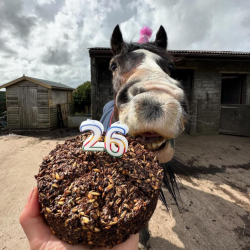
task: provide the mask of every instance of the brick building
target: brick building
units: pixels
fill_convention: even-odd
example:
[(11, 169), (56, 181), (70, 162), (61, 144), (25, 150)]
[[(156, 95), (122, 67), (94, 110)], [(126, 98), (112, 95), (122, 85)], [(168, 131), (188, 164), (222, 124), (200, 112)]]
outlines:
[[(250, 136), (250, 53), (240, 52), (216, 51), (176, 51), (172, 50), (171, 53), (176, 60), (176, 70), (172, 72), (172, 77), (182, 82), (188, 102), (189, 110), (189, 123), (186, 128), (187, 132), (192, 135), (199, 134), (219, 134), (217, 133)], [(93, 119), (100, 119), (103, 107), (108, 101), (113, 99), (112, 84), (112, 75), (109, 69), (109, 62), (112, 56), (111, 52), (109, 48), (91, 48), (89, 52), (91, 60), (91, 74), (92, 116)]]

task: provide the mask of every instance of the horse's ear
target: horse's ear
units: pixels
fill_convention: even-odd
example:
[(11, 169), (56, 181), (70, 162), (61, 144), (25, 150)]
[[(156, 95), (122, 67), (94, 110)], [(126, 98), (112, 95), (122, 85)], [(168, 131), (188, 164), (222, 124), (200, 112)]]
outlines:
[(156, 35), (156, 38), (154, 43), (159, 47), (165, 49), (167, 49), (168, 41), (167, 34), (163, 26), (161, 25)]
[(114, 30), (111, 38), (111, 49), (113, 54), (116, 55), (120, 53), (122, 49), (124, 43), (121, 31), (120, 30), (119, 25), (117, 25)]

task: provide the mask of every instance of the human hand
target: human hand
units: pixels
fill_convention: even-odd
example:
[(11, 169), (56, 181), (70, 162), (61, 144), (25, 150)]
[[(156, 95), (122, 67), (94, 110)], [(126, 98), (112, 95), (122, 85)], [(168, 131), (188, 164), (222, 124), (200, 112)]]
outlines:
[[(52, 234), (50, 229), (45, 222), (40, 213), (40, 209), (38, 199), (38, 191), (36, 187), (34, 187), (28, 196), (28, 200), (26, 205), (20, 216), (19, 220), (28, 239), (30, 246), (30, 250), (89, 250), (90, 248), (86, 246), (82, 245), (71, 245), (62, 241)], [(138, 250), (139, 234), (131, 236), (127, 241), (112, 248), (112, 250)], [(91, 250), (106, 250), (110, 248), (94, 248)]]

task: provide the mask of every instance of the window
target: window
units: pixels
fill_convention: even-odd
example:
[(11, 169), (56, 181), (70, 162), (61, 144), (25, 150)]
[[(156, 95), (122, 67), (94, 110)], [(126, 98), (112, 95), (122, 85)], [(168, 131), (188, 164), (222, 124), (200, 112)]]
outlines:
[(221, 100), (221, 104), (245, 104), (246, 100), (246, 75), (240, 74), (223, 74), (222, 77), (222, 81)]

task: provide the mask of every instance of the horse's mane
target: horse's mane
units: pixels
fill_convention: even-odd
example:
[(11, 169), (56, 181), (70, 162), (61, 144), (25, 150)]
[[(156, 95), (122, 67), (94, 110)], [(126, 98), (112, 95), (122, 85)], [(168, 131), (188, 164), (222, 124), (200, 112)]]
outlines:
[(147, 50), (158, 55), (170, 55), (166, 50), (157, 46), (156, 45), (154, 42), (142, 43), (130, 42), (132, 43), (124, 43), (121, 52), (121, 54), (124, 55), (130, 52), (141, 49)]
[[(178, 208), (179, 208), (179, 203), (177, 202), (182, 200), (181, 199), (177, 182), (178, 178), (175, 174), (174, 172), (174, 168), (178, 163), (178, 162), (174, 157), (172, 160), (166, 163), (162, 163), (161, 166), (163, 167), (164, 171), (163, 183), (168, 190), (175, 202)], [(166, 200), (165, 196), (162, 189), (161, 189), (160, 193), (159, 198), (162, 202), (165, 207), (169, 210), (167, 201)]]

